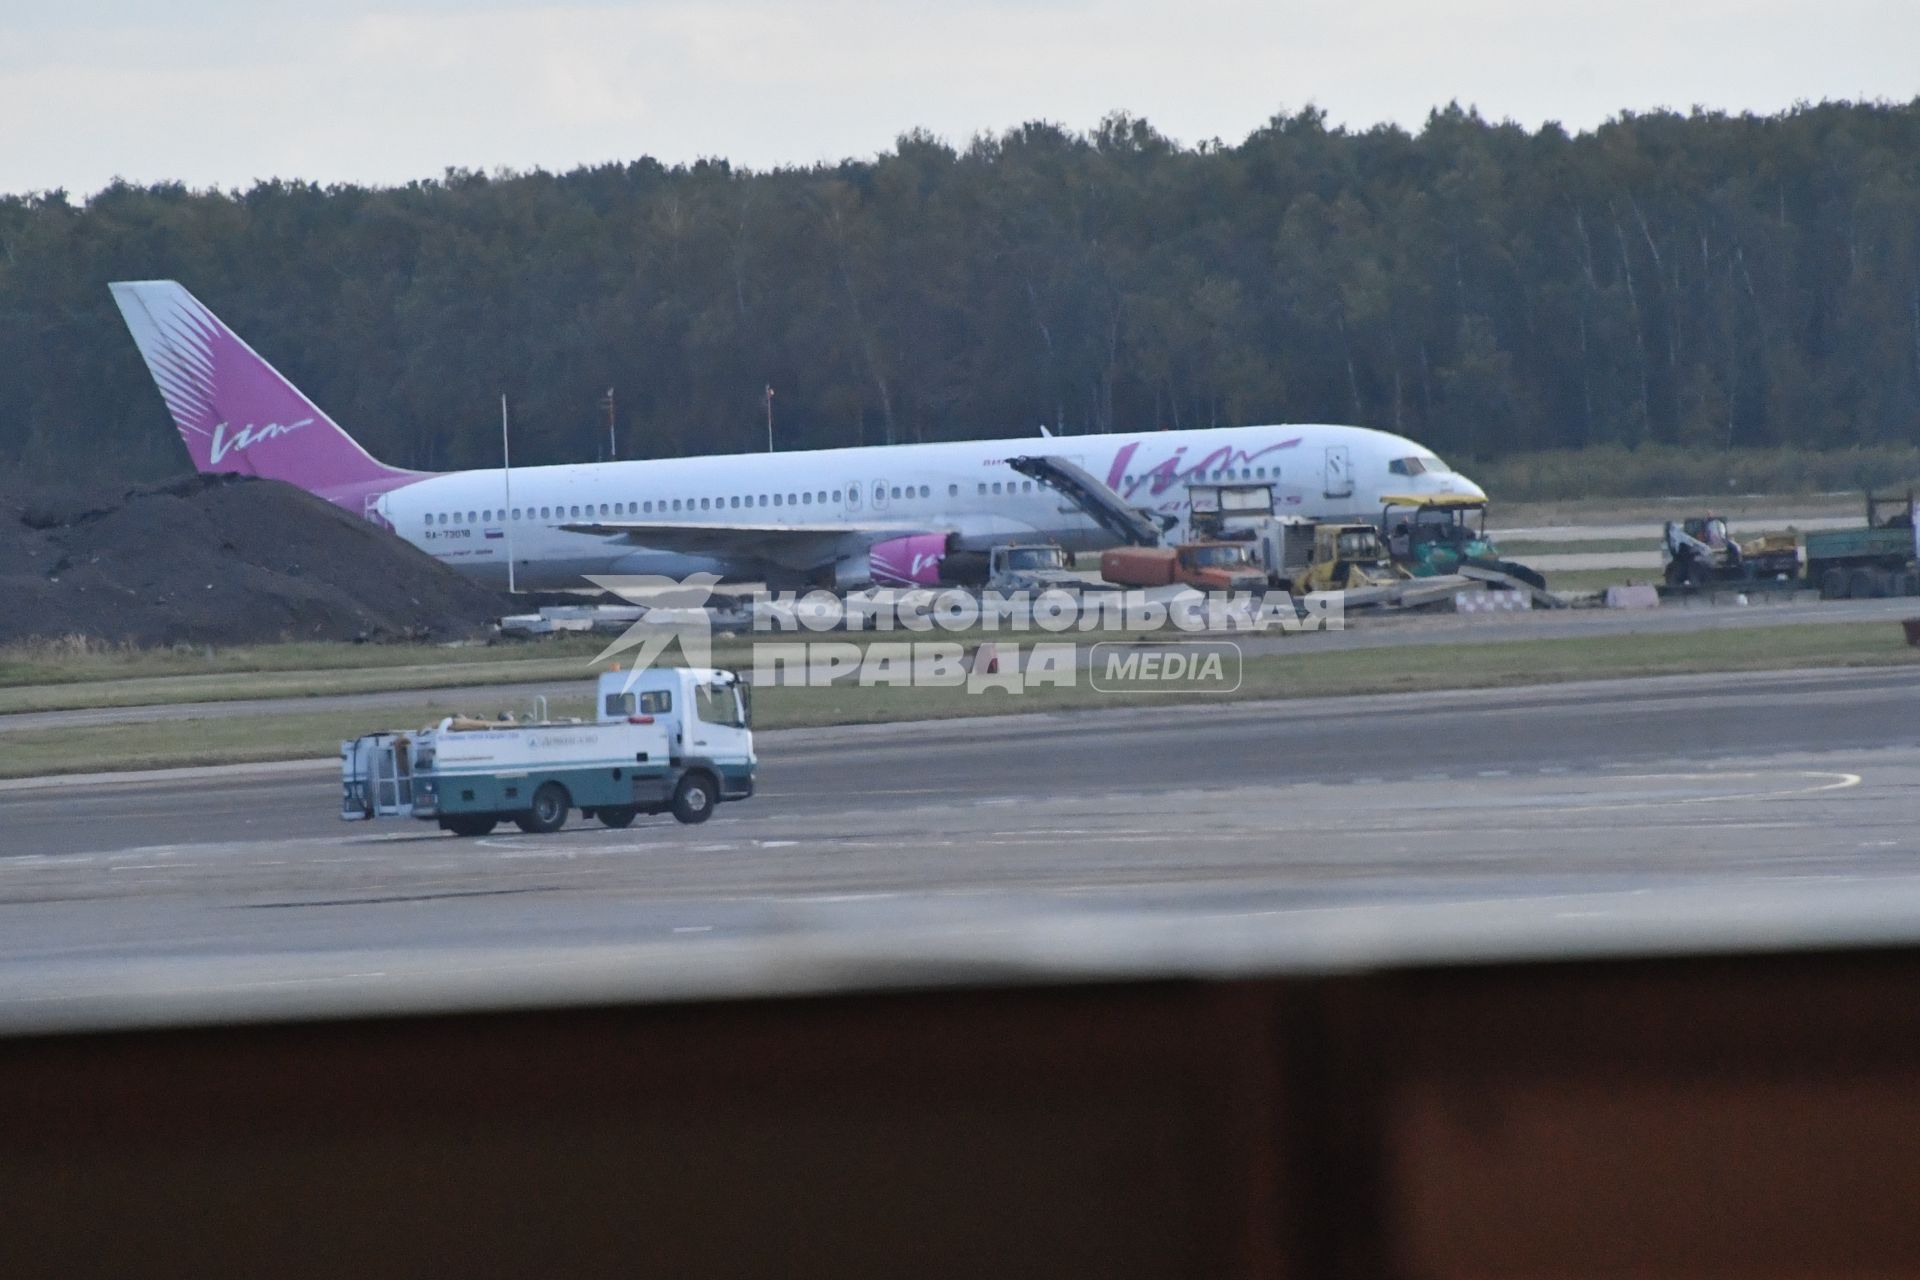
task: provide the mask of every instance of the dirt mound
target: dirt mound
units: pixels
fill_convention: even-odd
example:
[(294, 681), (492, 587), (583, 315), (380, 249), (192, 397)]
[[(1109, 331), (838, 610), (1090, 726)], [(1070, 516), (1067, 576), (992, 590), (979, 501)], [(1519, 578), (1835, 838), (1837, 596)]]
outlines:
[(74, 634), (146, 645), (255, 643), (281, 640), (450, 639), (474, 635), (507, 609), (505, 597), (474, 584), (399, 538), (304, 491), (278, 482), (223, 476), (195, 476), (147, 488), (71, 490), (0, 488), (0, 642)]

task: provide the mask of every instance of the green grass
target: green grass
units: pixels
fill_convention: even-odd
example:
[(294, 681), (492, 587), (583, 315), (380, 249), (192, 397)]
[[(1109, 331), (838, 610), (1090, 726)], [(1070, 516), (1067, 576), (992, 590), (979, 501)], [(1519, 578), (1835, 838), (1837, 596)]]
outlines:
[(1582, 592), (1601, 591), (1610, 586), (1631, 583), (1653, 584), (1659, 581), (1660, 573), (1656, 570), (1610, 569), (1560, 570), (1545, 573), (1549, 590), (1565, 592)]
[[(1234, 701), (1441, 689), (1467, 689), (1617, 677), (1826, 666), (1896, 665), (1920, 662), (1920, 651), (1905, 646), (1899, 627), (1890, 622), (1792, 625), (1661, 636), (1623, 635), (1448, 645), (1420, 645), (1250, 657)], [(341, 739), (379, 728), (424, 724), (456, 710), (479, 715), (499, 709), (465, 701), (459, 708), (426, 696), (418, 704), (384, 711), (298, 712), (265, 716), (236, 716), (0, 733), (0, 777), (330, 756)], [(824, 689), (772, 688), (755, 692), (757, 727), (767, 729), (1172, 703), (1168, 695), (1113, 695), (1092, 690), (1081, 671), (1077, 687), (1037, 689), (1013, 697), (995, 690), (972, 695), (961, 689), (831, 687)], [(582, 704), (555, 704), (555, 714), (583, 713)]]
[[(294, 712), (300, 699), (324, 696), (584, 680), (593, 671), (593, 658), (609, 644), (610, 636), (568, 637), (547, 643), (466, 649), (406, 648), (378, 651), (358, 646), (284, 645), (297, 653), (234, 652), (235, 662), (256, 664), (222, 672), (139, 676), (105, 679), (69, 678), (65, 671), (42, 683), (0, 685), (0, 714), (285, 698)], [(795, 641), (826, 638), (858, 645), (915, 638), (913, 633), (898, 630), (830, 633), (769, 632), (754, 636), (715, 636), (711, 657), (718, 666), (749, 666), (755, 640)], [(925, 639), (952, 639), (971, 644), (987, 639), (1013, 641), (1027, 633), (973, 631), (962, 633), (930, 632)], [(1135, 631), (1098, 631), (1075, 634), (1089, 642), (1134, 637)], [(346, 661), (364, 653), (383, 660), (359, 665)], [(92, 655), (81, 658), (80, 669), (91, 670)], [(678, 646), (668, 649), (668, 661), (679, 660)], [(314, 662), (311, 666), (281, 666), (281, 662)], [(391, 660), (403, 655), (413, 658), (411, 664)]]
[(214, 676), (249, 673), (339, 671), (513, 662), (567, 657), (590, 658), (606, 644), (603, 637), (569, 635), (537, 643), (505, 643), (490, 645), (353, 644), (340, 642), (296, 642), (249, 646), (149, 648), (106, 644), (77, 636), (0, 645), (0, 687)]
[(1524, 501), (1654, 498), (1670, 495), (1818, 495), (1861, 490), (1871, 484), (1877, 491), (1899, 491), (1920, 474), (1920, 448), (1907, 444), (1871, 446), (1849, 449), (1739, 448), (1648, 444), (1638, 447), (1598, 446), (1577, 450), (1546, 450), (1511, 454), (1496, 460), (1451, 459), (1504, 505)]

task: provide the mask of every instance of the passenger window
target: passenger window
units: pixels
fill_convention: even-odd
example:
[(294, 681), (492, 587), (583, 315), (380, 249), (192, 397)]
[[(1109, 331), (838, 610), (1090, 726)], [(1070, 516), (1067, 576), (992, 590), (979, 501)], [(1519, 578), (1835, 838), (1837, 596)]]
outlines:
[(919, 487), (919, 496), (924, 499), (930, 497), (930, 487), (924, 484)]
[(773, 504), (776, 508), (782, 505), (782, 496), (776, 493), (773, 497)]
[(812, 501), (812, 493), (802, 494), (803, 503), (811, 505)]
[(838, 490), (833, 491), (832, 497), (834, 504), (839, 504), (843, 499), (843, 492)]
[(540, 514), (543, 519), (547, 518), (551, 518), (551, 508), (543, 506), (540, 510)]
[(992, 487), (993, 494), (1000, 495), (1002, 491), (1002, 482), (993, 482)]
[(895, 500), (902, 498), (902, 492), (899, 486), (893, 486), (890, 490), (890, 497)]
[(644, 692), (640, 695), (639, 706), (639, 714), (654, 715), (664, 715), (672, 713), (672, 696), (670, 691), (657, 690)]
[(978, 485), (978, 493), (981, 497), (988, 493), (988, 485), (984, 482), (980, 482)]
[(819, 491), (817, 497), (818, 503), (825, 504), (827, 500), (827, 491)]
[(434, 518), (432, 513), (428, 513), (425, 517), (425, 524), (432, 525)]
[(949, 496), (950, 498), (958, 496), (959, 488), (958, 484), (949, 484)]

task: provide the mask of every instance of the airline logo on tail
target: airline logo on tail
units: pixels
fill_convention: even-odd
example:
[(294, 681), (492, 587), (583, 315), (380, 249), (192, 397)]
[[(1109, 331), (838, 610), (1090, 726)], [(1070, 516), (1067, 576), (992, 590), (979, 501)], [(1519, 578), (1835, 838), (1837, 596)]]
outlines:
[(198, 471), (240, 473), (292, 483), (360, 513), (367, 495), (387, 491), (421, 477), (378, 462), (182, 286), (172, 281), (113, 282), (111, 291)]
[(266, 440), (291, 433), (314, 422), (311, 416), (288, 424), (270, 423), (263, 426), (244, 426), (231, 437), (225, 435), (229, 424), (225, 422), (217, 423), (211, 435), (210, 461), (216, 468), (231, 451), (243, 451)]

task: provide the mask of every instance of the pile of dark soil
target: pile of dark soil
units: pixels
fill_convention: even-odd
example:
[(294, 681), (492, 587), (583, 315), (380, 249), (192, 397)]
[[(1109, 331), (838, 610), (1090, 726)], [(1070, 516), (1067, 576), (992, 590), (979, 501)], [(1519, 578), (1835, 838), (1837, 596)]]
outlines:
[(262, 643), (283, 640), (358, 640), (457, 639), (477, 634), (509, 608), (504, 597), (472, 583), (389, 532), (288, 484), (230, 476), (193, 476), (161, 485), (134, 489), (59, 490), (0, 482), (0, 641), (73, 635), (145, 645)]

